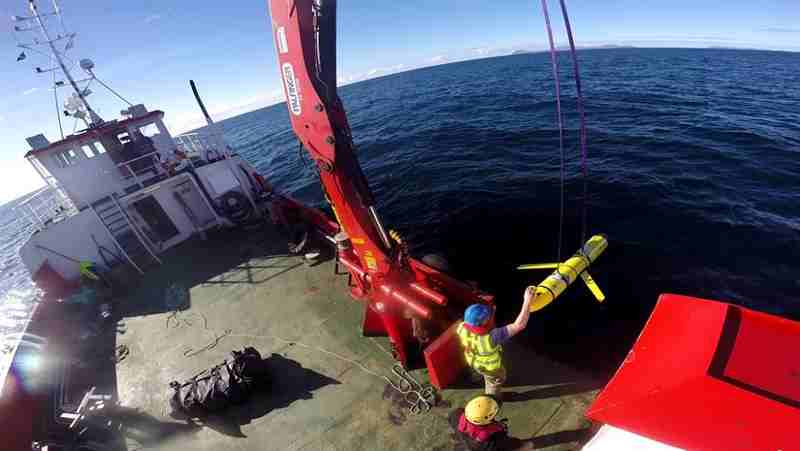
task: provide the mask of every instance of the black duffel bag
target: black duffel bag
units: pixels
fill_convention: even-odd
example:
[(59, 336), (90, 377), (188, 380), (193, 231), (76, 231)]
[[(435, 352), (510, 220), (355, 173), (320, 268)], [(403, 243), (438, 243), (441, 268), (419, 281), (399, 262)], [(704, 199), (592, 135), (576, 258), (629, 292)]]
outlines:
[(172, 390), (170, 398), (170, 405), (174, 413), (180, 413), (193, 417), (201, 417), (208, 413), (223, 410), (231, 405), (243, 403), (251, 396), (254, 391), (265, 387), (268, 379), (266, 365), (259, 352), (251, 347), (247, 347), (240, 351), (233, 351), (231, 361), (225, 361), (221, 364), (200, 373), (183, 383), (176, 381), (169, 383)]
[(241, 351), (232, 351), (232, 359), (231, 368), (233, 372), (241, 380), (241, 385), (248, 393), (265, 387), (268, 382), (268, 371), (266, 362), (255, 348), (250, 347), (246, 347)]

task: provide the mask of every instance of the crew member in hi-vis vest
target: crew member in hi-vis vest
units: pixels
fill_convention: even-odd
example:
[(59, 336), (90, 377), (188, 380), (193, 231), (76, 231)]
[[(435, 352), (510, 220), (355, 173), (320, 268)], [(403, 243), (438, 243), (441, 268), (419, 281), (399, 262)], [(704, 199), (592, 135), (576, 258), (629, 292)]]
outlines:
[(467, 364), (474, 370), (483, 376), (485, 381), (485, 394), (492, 396), (499, 397), (501, 388), (506, 379), (506, 372), (502, 359), (502, 345), (525, 328), (527, 325), (530, 313), (530, 303), (534, 296), (535, 288), (529, 287), (524, 294), (524, 300), (522, 308), (514, 322), (503, 327), (494, 327), (494, 309), (486, 304), (473, 304), (466, 309), (463, 322), (458, 325), (457, 332), (464, 350), (464, 354)]

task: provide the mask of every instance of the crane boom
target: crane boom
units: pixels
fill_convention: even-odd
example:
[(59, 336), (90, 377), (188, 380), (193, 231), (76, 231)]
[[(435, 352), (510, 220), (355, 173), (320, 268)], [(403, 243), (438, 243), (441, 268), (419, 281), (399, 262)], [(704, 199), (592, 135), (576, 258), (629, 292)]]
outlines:
[(338, 248), (337, 262), (347, 268), (352, 282), (351, 293), (355, 298), (366, 301), (364, 333), (389, 335), (395, 357), (406, 365), (414, 344), (424, 351), (425, 359), (435, 384), (441, 387), (449, 382), (463, 363), (460, 353), (452, 346), (454, 322), (460, 319), (466, 305), (476, 302), (493, 303), (492, 297), (461, 281), (408, 255), (407, 247), (396, 233), (387, 233), (378, 216), (373, 195), (356, 156), (349, 124), (336, 84), (336, 0), (269, 0), (272, 29), (287, 108), (294, 132), (315, 163), (325, 194), (333, 209), (339, 232), (343, 232), (348, 245)]
[(392, 247), (374, 209), (374, 199), (355, 155), (348, 121), (336, 88), (336, 65), (335, 60), (336, 30), (335, 1), (314, 2), (310, 1), (273, 1), (271, 5), (274, 35), (282, 79), (292, 126), (300, 141), (310, 154), (318, 169), (325, 192), (342, 229), (348, 236), (363, 268), (368, 273), (385, 272), (388, 268), (388, 254)]

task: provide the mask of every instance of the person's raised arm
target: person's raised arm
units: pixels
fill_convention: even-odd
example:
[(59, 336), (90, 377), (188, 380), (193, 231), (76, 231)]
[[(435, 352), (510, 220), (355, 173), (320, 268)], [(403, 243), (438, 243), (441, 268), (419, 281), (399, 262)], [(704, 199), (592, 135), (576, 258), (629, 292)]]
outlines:
[(536, 287), (528, 287), (524, 294), (524, 301), (521, 309), (515, 321), (507, 326), (509, 337), (512, 337), (522, 331), (527, 325), (530, 314), (530, 305), (535, 293)]

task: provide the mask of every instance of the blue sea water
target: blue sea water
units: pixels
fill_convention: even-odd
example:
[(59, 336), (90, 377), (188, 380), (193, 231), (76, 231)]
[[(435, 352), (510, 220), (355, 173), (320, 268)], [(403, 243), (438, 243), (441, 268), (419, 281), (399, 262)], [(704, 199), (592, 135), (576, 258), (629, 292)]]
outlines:
[[(610, 246), (591, 272), (608, 297), (604, 304), (595, 303), (584, 287), (575, 286), (565, 297), (533, 317), (525, 337), (535, 349), (578, 366), (605, 371), (614, 368), (635, 337), (660, 293), (672, 292), (722, 300), (800, 320), (800, 280), (797, 275), (800, 252), (800, 54), (762, 51), (667, 49), (606, 49), (579, 51), (588, 123), (588, 232), (608, 234)], [(349, 115), (359, 158), (373, 190), (384, 224), (399, 231), (419, 254), (435, 251), (447, 256), (461, 277), (479, 282), (481, 287), (496, 294), (502, 315), (511, 318), (519, 307), (524, 286), (540, 281), (547, 273), (515, 271), (516, 264), (556, 260), (559, 216), (559, 155), (553, 84), (548, 54), (536, 53), (469, 61), (406, 72), (343, 87), (339, 91)], [(318, 206), (325, 206), (315, 171), (291, 130), (285, 105), (280, 104), (223, 121), (227, 140), (281, 191)], [(583, 184), (581, 176), (575, 93), (568, 53), (560, 54), (566, 124), (566, 213), (562, 254), (568, 255), (579, 247)]]
[[(19, 220), (14, 208), (21, 199), (18, 199), (0, 206), (0, 374), (4, 378), (8, 367), (11, 363), (10, 357), (13, 352), (16, 337), (8, 341), (4, 340), (7, 335), (17, 333), (25, 329), (32, 307), (38, 296), (38, 291), (21, 262), (18, 252), (33, 226), (29, 223)], [(0, 391), (2, 391), (2, 382), (0, 382)]]

